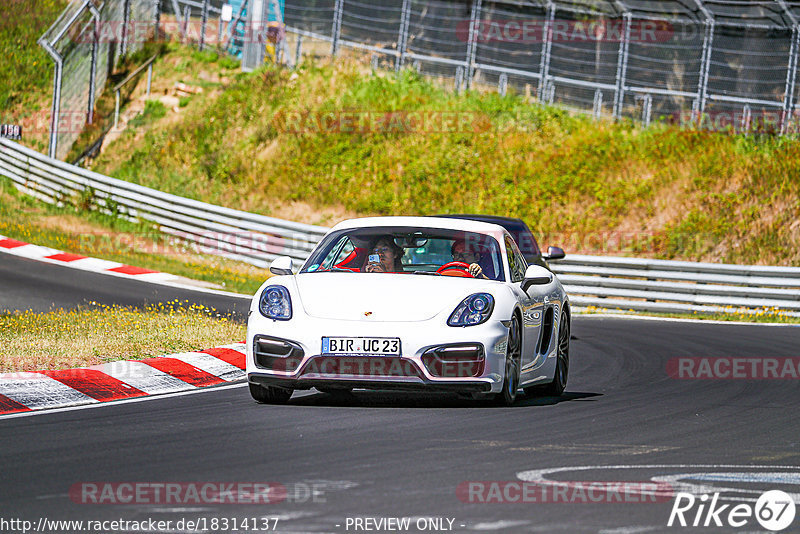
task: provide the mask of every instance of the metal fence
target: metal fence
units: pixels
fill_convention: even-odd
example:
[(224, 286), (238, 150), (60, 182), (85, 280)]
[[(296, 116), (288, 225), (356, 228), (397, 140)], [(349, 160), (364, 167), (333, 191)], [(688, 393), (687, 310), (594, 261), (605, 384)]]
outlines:
[(636, 258), (569, 255), (563, 260), (551, 262), (551, 266), (564, 286), (574, 306), (669, 313), (683, 313), (736, 312), (744, 309), (757, 310), (781, 310), (782, 315), (800, 317), (800, 267), (731, 265)]
[(132, 32), (153, 30), (158, 14), (158, 0), (105, 0), (101, 3), (94, 0), (72, 0), (63, 13), (39, 40), (39, 44), (46, 50), (53, 60), (55, 69), (49, 145), (48, 153), (52, 157), (63, 158), (69, 151), (85, 125), (92, 123), (96, 98), (102, 92), (118, 58), (137, 51), (146, 40)]
[[(0, 139), (0, 175), (10, 178), (18, 188), (50, 203), (65, 203), (80, 197), (85, 204), (89, 194), (93, 208), (137, 221), (144, 220), (154, 222), (161, 231), (193, 244), (199, 252), (223, 255), (264, 268), (277, 256), (288, 255), (299, 261), (304, 261), (328, 228), (291, 222), (191, 200), (95, 173), (48, 157), (5, 139)], [(550, 263), (569, 294), (573, 306), (660, 312), (729, 312), (747, 309), (780, 308), (788, 316), (800, 316), (800, 267), (744, 266), (632, 258), (568, 255), (566, 259)]]
[(715, 129), (749, 132), (797, 133), (800, 122), (797, 112), (797, 77), (800, 7), (799, 1), (647, 0), (552, 0), (527, 1), (443, 0), (288, 0), (284, 9), (287, 31), (302, 38), (327, 42), (332, 55), (347, 47), (376, 55), (375, 61), (398, 69), (410, 64), (425, 74), (451, 79), (456, 90), (478, 86), (492, 86), (505, 93), (509, 88), (547, 103), (557, 103), (601, 116), (637, 118), (647, 124), (657, 119)]
[(222, 255), (264, 268), (277, 256), (289, 256), (303, 261), (328, 229), (321, 227), (288, 221), (205, 203), (177, 196), (89, 171), (43, 155), (0, 137), (0, 175), (8, 177), (22, 191), (48, 203), (65, 204), (80, 202), (102, 212), (137, 222), (148, 221), (156, 224), (160, 231), (192, 244), (197, 252)]
[(287, 0), (229, 0), (231, 19), (223, 21), (223, 0), (75, 0), (39, 41), (56, 62), (49, 155), (59, 157), (66, 155), (86, 122), (92, 123), (93, 105), (117, 59), (143, 45), (143, 32), (153, 32), (162, 15), (178, 24), (181, 39), (219, 47), (241, 57), (243, 70), (251, 70), (264, 62), (268, 23), (284, 21), (291, 39), (284, 39), (275, 51), (277, 57), (292, 64), (311, 41), (325, 44), (312, 50), (334, 54), (347, 47), (374, 55), (373, 64), (398, 69), (408, 65), (426, 74), (451, 80), (456, 91), (473, 87), (493, 87), (503, 93), (511, 89), (531, 98), (617, 119), (626, 115), (648, 124), (654, 120), (746, 133), (753, 131), (796, 134), (800, 129), (797, 74), (800, 39), (800, 1), (650, 0), (538, 0), (534, 1), (436, 0)]
[[(48, 155), (62, 159), (67, 155), (86, 124), (93, 124), (96, 99), (102, 92), (119, 58), (134, 53), (155, 37), (163, 38), (175, 34), (183, 42), (196, 43), (201, 51), (208, 46), (223, 48), (233, 55), (241, 57), (243, 70), (252, 70), (264, 62), (267, 27), (270, 22), (282, 24), (282, 0), (164, 0), (71, 0), (66, 9), (40, 39), (39, 43), (53, 59), (55, 72)], [(223, 8), (227, 3), (232, 7), (230, 20), (223, 21)]]

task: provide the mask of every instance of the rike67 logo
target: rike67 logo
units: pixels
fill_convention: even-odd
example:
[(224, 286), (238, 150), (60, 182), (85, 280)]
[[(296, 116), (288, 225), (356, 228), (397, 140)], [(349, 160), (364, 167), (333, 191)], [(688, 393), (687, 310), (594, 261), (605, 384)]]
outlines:
[(764, 493), (757, 499), (754, 505), (746, 503), (734, 504), (719, 504), (720, 494), (715, 492), (712, 496), (703, 493), (699, 498), (691, 493), (677, 492), (667, 526), (698, 527), (728, 527), (739, 528), (753, 525), (753, 518), (763, 528), (776, 532), (781, 531), (789, 527), (794, 520), (796, 512), (796, 506), (791, 495), (779, 490), (772, 490)]

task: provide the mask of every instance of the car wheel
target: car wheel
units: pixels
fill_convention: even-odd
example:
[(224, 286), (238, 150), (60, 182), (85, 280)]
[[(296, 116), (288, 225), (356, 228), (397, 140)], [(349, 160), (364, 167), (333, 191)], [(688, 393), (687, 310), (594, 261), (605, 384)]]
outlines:
[(503, 406), (512, 406), (515, 402), (520, 381), (521, 341), (521, 330), (519, 320), (515, 317), (512, 321), (509, 329), (503, 386), (502, 392), (497, 394), (495, 398), (496, 403)]
[[(560, 396), (566, 387), (569, 370), (570, 325), (566, 313), (562, 313), (558, 334), (557, 359), (554, 380), (550, 383), (542, 386), (530, 388), (532, 394), (548, 396)], [(528, 393), (528, 387), (524, 390)]]
[(259, 403), (272, 404), (286, 404), (292, 395), (293, 391), (292, 389), (288, 389), (276, 387), (264, 386), (258, 385), (260, 384), (249, 383), (249, 388), (252, 398)]

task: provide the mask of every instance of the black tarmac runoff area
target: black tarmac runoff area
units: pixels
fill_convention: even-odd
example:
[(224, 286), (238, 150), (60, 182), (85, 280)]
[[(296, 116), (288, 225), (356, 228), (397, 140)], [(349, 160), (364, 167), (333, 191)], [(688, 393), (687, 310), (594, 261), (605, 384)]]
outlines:
[[(255, 404), (243, 383), (186, 394), (0, 418), (0, 532), (81, 532), (504, 532), (633, 534), (671, 532), (767, 532), (752, 511), (765, 504), (757, 499), (766, 490), (781, 490), (797, 498), (800, 493), (800, 380), (796, 374), (800, 351), (800, 327), (724, 324), (583, 316), (573, 317), (570, 376), (566, 392), (560, 398), (520, 396), (515, 406), (504, 408), (447, 394), (356, 391), (348, 395), (297, 391), (286, 406)], [(22, 272), (0, 257), (0, 297), (7, 310), (32, 295), (44, 305), (84, 299), (132, 305), (145, 299), (188, 298), (226, 310), (225, 303), (208, 301), (213, 297), (76, 271), (56, 277), (48, 265), (28, 261)], [(729, 524), (729, 511), (740, 504), (752, 512), (740, 528)], [(799, 515), (783, 532), (800, 532)]]

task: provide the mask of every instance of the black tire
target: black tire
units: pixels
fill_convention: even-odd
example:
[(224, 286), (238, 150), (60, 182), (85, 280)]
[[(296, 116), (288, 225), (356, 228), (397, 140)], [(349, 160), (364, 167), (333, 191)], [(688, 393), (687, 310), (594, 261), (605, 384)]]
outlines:
[(494, 402), (501, 406), (512, 406), (516, 400), (520, 382), (521, 342), (521, 330), (520, 323), (516, 315), (512, 320), (509, 330), (503, 386), (502, 391), (495, 396)]
[(561, 320), (559, 325), (557, 355), (555, 374), (553, 381), (544, 385), (525, 388), (526, 394), (533, 396), (560, 396), (565, 389), (567, 383), (569, 370), (569, 355), (570, 333), (570, 326), (567, 314), (564, 312), (561, 316)]
[(252, 397), (256, 402), (264, 404), (286, 404), (292, 395), (294, 390), (268, 386), (262, 386), (258, 384), (249, 383), (249, 389)]

